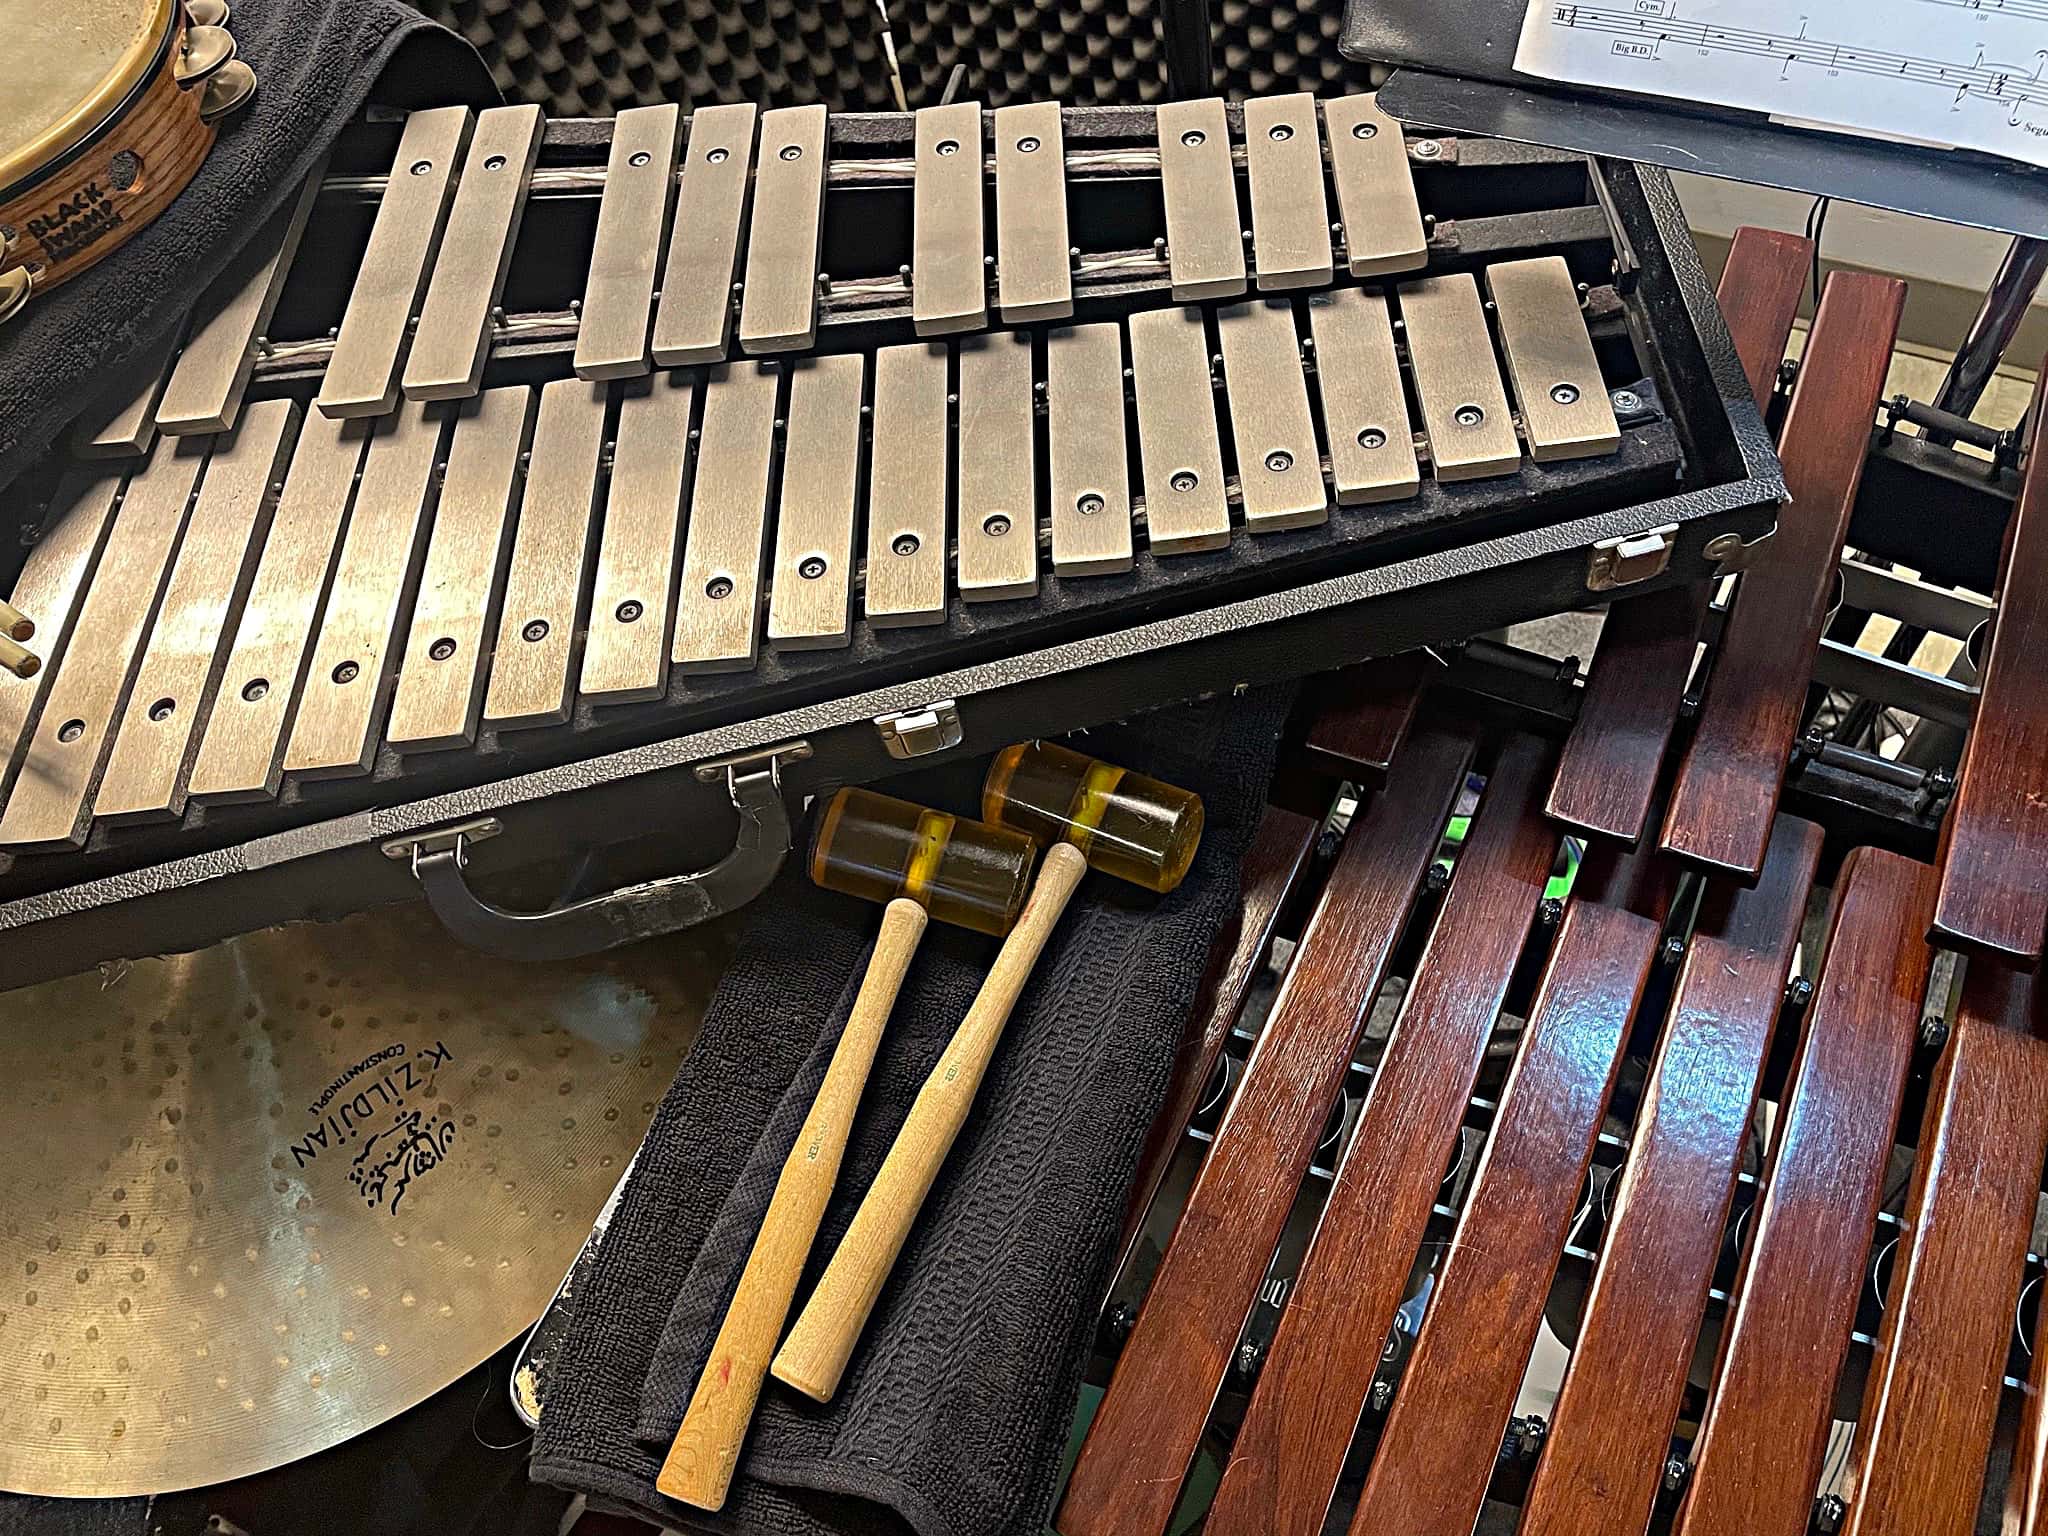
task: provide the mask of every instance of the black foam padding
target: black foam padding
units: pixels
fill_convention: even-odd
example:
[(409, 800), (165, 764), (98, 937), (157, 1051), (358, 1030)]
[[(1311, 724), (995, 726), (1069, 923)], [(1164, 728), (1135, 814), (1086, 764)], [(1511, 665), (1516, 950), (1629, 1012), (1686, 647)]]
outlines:
[[(480, 50), (509, 100), (537, 102), (552, 116), (602, 116), (630, 106), (676, 100), (688, 107), (743, 100), (774, 106), (821, 102), (834, 110), (885, 110), (895, 107), (881, 36), (883, 21), (872, 0), (820, 6), (793, 0), (414, 0), (424, 12), (460, 32)], [(1154, 103), (1167, 95), (1157, 0), (889, 0), (889, 21), (909, 106), (935, 104), (956, 64), (966, 68), (962, 94), (991, 106), (1053, 98), (1070, 105)], [(1365, 66), (1344, 60), (1336, 49), (1343, 11), (1308, 0), (1211, 0), (1215, 91), (1231, 97), (1301, 90), (1330, 94), (1366, 86)]]

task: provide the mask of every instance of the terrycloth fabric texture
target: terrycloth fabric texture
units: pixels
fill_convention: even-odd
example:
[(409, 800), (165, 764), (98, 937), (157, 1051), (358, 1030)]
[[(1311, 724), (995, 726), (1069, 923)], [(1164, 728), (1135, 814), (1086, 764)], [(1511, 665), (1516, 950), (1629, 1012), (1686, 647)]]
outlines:
[[(725, 1510), (711, 1516), (660, 1497), (653, 1481), (850, 1006), (877, 925), (873, 907), (815, 890), (794, 870), (768, 896), (715, 998), (698, 1045), (658, 1110), (553, 1368), (532, 1467), (538, 1479), (588, 1493), (596, 1504), (689, 1530), (786, 1536), (1025, 1536), (1047, 1519), (1126, 1191), (1163, 1092), (1211, 939), (1236, 907), (1240, 856), (1261, 811), (1289, 698), (1285, 689), (1177, 709), (1079, 739), (1080, 748), (1199, 791), (1207, 813), (1204, 844), (1183, 886), (1162, 898), (1099, 875), (1084, 881), (1017, 1006), (972, 1114), (929, 1197), (834, 1401), (821, 1406), (768, 1382)], [(995, 941), (934, 925), (928, 932), (885, 1034), (797, 1306), (834, 1250), (914, 1098), (985, 975)], [(949, 793), (906, 783), (903, 792), (971, 813), (975, 780), (955, 780)]]
[(84, 412), (131, 398), (139, 383), (124, 366), (162, 341), (312, 170), (348, 121), (371, 99), (399, 107), (493, 103), (497, 94), (475, 49), (399, 0), (236, 0), (228, 27), (259, 82), (248, 108), (224, 124), (208, 157), (192, 181), (157, 219), (89, 271), (38, 297), (0, 333), (0, 487), (31, 465), (68, 423)]

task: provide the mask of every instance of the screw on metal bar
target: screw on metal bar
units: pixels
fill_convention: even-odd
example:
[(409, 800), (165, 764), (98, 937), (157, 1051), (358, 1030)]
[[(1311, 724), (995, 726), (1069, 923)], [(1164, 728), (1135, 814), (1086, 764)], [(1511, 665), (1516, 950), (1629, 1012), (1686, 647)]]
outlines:
[(1918, 1031), (1918, 1044), (1922, 1052), (1930, 1056), (1938, 1056), (1948, 1041), (1950, 1028), (1945, 1018), (1937, 1013), (1924, 1017)]
[(1265, 1355), (1264, 1346), (1248, 1339), (1240, 1344), (1233, 1359), (1233, 1373), (1239, 1381), (1247, 1385), (1255, 1380), (1262, 1366)]
[(1953, 794), (1956, 786), (1953, 772), (1945, 765), (1937, 765), (1928, 771), (1916, 796), (1916, 809), (1923, 814), (1937, 814)]

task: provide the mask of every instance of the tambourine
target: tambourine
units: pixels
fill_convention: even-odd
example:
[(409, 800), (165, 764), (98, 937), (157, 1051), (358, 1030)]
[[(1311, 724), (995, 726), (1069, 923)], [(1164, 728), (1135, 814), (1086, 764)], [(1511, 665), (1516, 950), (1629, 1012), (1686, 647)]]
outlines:
[(147, 224), (185, 188), (212, 146), (216, 123), (245, 104), (256, 88), (255, 74), (236, 55), (224, 0), (0, 0), (0, 35), (7, 35), (15, 58), (27, 61), (0, 94), (0, 323), (22, 310), (34, 296), (87, 270)]

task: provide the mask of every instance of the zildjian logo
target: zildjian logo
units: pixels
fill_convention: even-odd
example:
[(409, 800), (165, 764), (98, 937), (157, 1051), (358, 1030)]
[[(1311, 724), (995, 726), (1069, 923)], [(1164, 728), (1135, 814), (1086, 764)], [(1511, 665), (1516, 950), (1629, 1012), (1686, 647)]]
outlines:
[(413, 1180), (441, 1164), (455, 1138), (455, 1126), (447, 1121), (424, 1118), (421, 1110), (414, 1109), (399, 1117), (398, 1122), (368, 1138), (352, 1162), (348, 1178), (374, 1210), (389, 1196), (388, 1211), (394, 1214)]
[[(416, 1101), (436, 1102), (438, 1069), (452, 1061), (452, 1053), (439, 1040), (409, 1052), (403, 1043), (388, 1046), (349, 1067), (308, 1109), (321, 1118), (309, 1133), (289, 1147), (296, 1167), (305, 1168), (325, 1152), (336, 1152), (352, 1141), (359, 1145), (348, 1170), (349, 1180), (371, 1207), (394, 1211), (414, 1180), (444, 1162), (456, 1136), (456, 1125)], [(357, 1092), (344, 1100), (339, 1095), (352, 1086)]]

